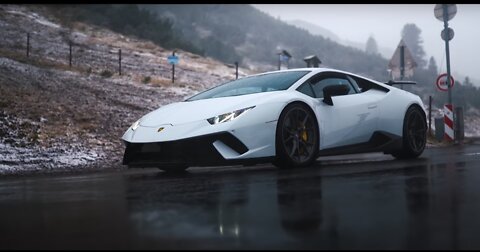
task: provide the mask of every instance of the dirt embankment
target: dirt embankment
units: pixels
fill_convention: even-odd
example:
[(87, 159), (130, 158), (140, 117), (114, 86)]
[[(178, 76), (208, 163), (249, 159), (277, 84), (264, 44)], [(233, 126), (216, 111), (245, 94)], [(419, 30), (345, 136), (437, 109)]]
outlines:
[[(171, 84), (171, 66), (165, 61), (170, 52), (149, 42), (123, 36), (110, 31), (82, 24), (75, 24), (72, 29), (63, 27), (60, 22), (47, 15), (48, 11), (40, 6), (2, 5), (0, 9), (0, 28), (2, 32), (0, 39), (0, 174), (13, 174), (35, 172), (95, 169), (122, 169), (123, 145), (121, 137), (130, 124), (149, 111), (169, 103), (182, 100), (187, 96), (228, 80), (235, 78), (235, 69), (214, 60), (179, 51), (180, 63), (176, 66), (175, 83)], [(118, 50), (122, 49), (122, 76), (118, 71)], [(69, 41), (72, 41), (72, 67), (69, 61)], [(29, 54), (27, 58), (27, 33), (29, 38)], [(248, 70), (240, 69), (240, 75), (248, 74)]]

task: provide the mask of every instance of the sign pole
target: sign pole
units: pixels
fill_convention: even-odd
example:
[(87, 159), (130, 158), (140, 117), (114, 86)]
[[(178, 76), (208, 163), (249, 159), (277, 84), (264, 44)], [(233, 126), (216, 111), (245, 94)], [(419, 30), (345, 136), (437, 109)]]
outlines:
[[(172, 83), (174, 83), (175, 77), (175, 64), (172, 64)], [(172, 53), (172, 56), (175, 56), (175, 49)]]
[[(450, 81), (451, 72), (450, 71), (450, 65), (449, 46), (449, 34), (446, 34), (447, 39), (445, 39), (446, 56), (447, 74), (447, 78), (448, 98), (448, 103), (451, 104), (452, 104), (451, 84)], [(448, 8), (447, 4), (443, 4), (443, 12), (444, 28), (447, 33), (448, 31)]]
[[(434, 9), (434, 13), (435, 17), (444, 23), (444, 29), (441, 34), (442, 39), (445, 41), (446, 58), (447, 72), (447, 77), (446, 81), (448, 93), (448, 104), (445, 105), (445, 114), (451, 114), (452, 121), (455, 122), (455, 114), (453, 108), (452, 93), (452, 89), (451, 85), (453, 85), (451, 78), (450, 60), (449, 49), (449, 42), (453, 37), (453, 30), (448, 27), (448, 21), (454, 17), (457, 11), (457, 8), (455, 4), (437, 4)], [(455, 130), (449, 140), (456, 141), (456, 137), (454, 134)], [(454, 123), (452, 124), (452, 129), (456, 128), (455, 127)]]
[[(450, 36), (448, 26), (448, 8), (447, 4), (442, 4), (443, 10), (443, 16), (445, 33), (446, 37), (445, 41), (446, 55), (447, 74), (447, 78), (448, 98), (448, 103), (451, 107), (453, 120), (451, 121), (455, 122), (455, 113), (453, 113), (453, 107), (451, 89), (450, 74), (451, 74), (450, 69), (450, 65), (449, 44)], [(455, 141), (456, 140), (455, 131), (453, 133), (453, 139), (451, 140)], [(455, 128), (455, 124), (453, 123), (453, 128)]]
[(173, 50), (172, 55), (168, 56), (167, 59), (168, 63), (171, 64), (172, 64), (172, 83), (174, 83), (175, 79), (175, 64), (177, 64), (179, 59), (178, 58), (175, 54), (177, 50)]

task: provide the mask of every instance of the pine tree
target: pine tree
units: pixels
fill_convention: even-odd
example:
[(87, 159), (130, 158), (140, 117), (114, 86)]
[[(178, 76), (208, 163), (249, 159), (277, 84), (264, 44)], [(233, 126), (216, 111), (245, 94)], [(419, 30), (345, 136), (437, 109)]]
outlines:
[(370, 35), (368, 39), (367, 39), (365, 51), (368, 54), (378, 54), (378, 48), (376, 40), (374, 39), (372, 35)]
[(433, 56), (431, 58), (430, 56), (428, 67), (428, 73), (434, 76), (437, 76), (438, 74), (438, 68), (435, 60)]
[(425, 58), (426, 54), (423, 48), (423, 41), (420, 35), (422, 30), (418, 28), (415, 24), (411, 23), (409, 23), (404, 26), (401, 33), (403, 39), (406, 45), (409, 49), (413, 55), (414, 59), (416, 62), (418, 67), (421, 68), (425, 68), (426, 66), (426, 62)]

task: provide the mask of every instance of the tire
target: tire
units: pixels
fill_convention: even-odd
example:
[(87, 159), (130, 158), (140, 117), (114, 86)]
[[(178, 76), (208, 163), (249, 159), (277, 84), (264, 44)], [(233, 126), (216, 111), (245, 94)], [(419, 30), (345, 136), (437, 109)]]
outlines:
[(285, 168), (302, 167), (310, 165), (316, 160), (319, 147), (319, 130), (316, 117), (307, 106), (300, 103), (294, 103), (287, 106), (282, 112), (279, 118), (276, 131), (276, 139), (275, 143), (276, 147), (276, 157), (273, 163), (276, 166), (280, 168)]
[(407, 111), (404, 118), (403, 126), (402, 149), (391, 154), (398, 159), (411, 159), (416, 158), (422, 154), (424, 150), (426, 145), (427, 134), (426, 116), (420, 108), (416, 106), (411, 106)]
[(176, 174), (185, 173), (188, 166), (183, 166), (177, 165), (179, 166), (165, 166), (157, 167), (161, 170), (162, 170), (167, 173), (172, 174)]

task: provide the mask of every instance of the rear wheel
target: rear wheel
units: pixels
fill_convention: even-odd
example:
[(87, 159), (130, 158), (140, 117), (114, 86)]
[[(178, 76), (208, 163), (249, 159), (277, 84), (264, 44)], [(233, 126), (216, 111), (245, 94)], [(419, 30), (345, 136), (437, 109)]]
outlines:
[(307, 166), (313, 163), (317, 156), (319, 144), (319, 131), (316, 118), (315, 116), (307, 106), (299, 103), (293, 103), (295, 104), (288, 105), (281, 114), (277, 125), (276, 136), (276, 158), (273, 164), (281, 168)]
[(403, 126), (403, 130), (402, 149), (391, 154), (398, 159), (406, 159), (415, 158), (422, 154), (425, 148), (427, 135), (426, 134), (427, 130), (426, 121), (425, 115), (421, 109), (415, 106), (411, 106), (407, 111), (405, 115)]

